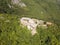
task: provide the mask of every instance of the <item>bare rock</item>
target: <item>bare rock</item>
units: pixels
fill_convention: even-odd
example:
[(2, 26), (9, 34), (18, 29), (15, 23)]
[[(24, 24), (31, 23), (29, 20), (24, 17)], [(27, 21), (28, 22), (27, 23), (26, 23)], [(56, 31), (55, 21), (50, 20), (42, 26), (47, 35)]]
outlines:
[(46, 22), (42, 20), (35, 19), (31, 18), (23, 17), (20, 19), (20, 21), (22, 25), (27, 27), (29, 31), (30, 30), (31, 30), (31, 34), (34, 35), (38, 32), (36, 30), (37, 26), (40, 26), (44, 28), (47, 28), (47, 25), (52, 25), (52, 23), (50, 22)]

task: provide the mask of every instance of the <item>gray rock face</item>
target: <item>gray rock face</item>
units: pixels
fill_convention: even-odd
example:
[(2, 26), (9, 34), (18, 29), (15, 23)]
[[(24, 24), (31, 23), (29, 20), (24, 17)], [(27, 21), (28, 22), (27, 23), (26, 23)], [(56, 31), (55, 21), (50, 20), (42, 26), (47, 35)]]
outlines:
[(11, 1), (13, 5), (17, 5), (21, 7), (26, 7), (26, 4), (24, 3), (20, 0), (13, 0)]
[(60, 0), (56, 0), (58, 4), (60, 4)]
[(21, 0), (12, 0), (12, 3), (15, 4), (19, 4)]

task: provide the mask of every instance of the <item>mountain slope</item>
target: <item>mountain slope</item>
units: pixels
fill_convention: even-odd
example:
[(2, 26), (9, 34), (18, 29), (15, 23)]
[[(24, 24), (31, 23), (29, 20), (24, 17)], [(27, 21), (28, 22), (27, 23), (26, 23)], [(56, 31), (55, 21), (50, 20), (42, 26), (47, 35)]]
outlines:
[[(0, 17), (0, 45), (60, 45), (60, 1), (58, 0), (21, 0), (25, 5), (26, 3), (26, 7), (22, 7), (15, 5), (13, 5), (9, 3), (9, 4), (14, 7), (15, 8), (9, 8), (9, 5), (7, 5), (8, 3), (5, 1), (9, 1), (7, 0), (0, 0), (1, 4), (0, 2), (0, 14), (1, 12)], [(43, 19), (41, 20), (53, 22), (55, 25), (47, 28), (48, 29), (43, 29), (39, 27), (37, 27), (37, 31), (38, 33), (36, 35), (32, 36), (30, 32), (31, 31), (27, 31), (29, 30), (25, 27), (23, 29), (20, 25), (20, 18), (23, 17), (24, 17), (24, 16), (32, 18)]]
[[(51, 0), (46, 1), (48, 0), (22, 0), (27, 6), (28, 10), (29, 9), (27, 13), (29, 13), (25, 15), (26, 17), (26, 15), (30, 17), (32, 17), (45, 20), (54, 22), (58, 23), (59, 21), (60, 15), (59, 17), (60, 13), (60, 7), (58, 3), (58, 1), (54, 0), (53, 1)], [(33, 16), (31, 16), (31, 15), (32, 15)]]

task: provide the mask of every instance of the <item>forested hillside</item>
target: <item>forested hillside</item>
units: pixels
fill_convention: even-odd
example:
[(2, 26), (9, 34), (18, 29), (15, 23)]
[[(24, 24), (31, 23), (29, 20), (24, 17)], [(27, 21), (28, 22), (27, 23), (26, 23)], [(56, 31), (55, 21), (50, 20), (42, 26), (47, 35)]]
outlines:
[[(0, 45), (60, 45), (60, 0), (17, 0), (18, 1), (15, 0), (0, 0)], [(23, 17), (25, 17), (23, 16), (27, 17), (39, 19), (46, 21), (48, 21), (54, 23), (54, 26), (50, 26), (46, 29), (40, 28), (42, 27), (37, 27), (37, 31), (38, 33), (36, 35), (32, 36), (30, 32), (31, 31), (27, 31), (29, 30), (25, 27), (26, 28), (22, 28), (20, 25), (20, 18)], [(14, 2), (16, 1), (17, 3)], [(25, 6), (22, 6), (23, 5)]]

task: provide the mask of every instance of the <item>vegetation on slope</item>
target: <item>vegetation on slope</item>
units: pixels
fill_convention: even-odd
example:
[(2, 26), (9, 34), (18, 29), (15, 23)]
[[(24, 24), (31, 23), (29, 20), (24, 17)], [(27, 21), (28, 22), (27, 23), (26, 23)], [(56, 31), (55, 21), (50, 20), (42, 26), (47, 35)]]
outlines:
[[(52, 0), (48, 0), (48, 1), (47, 0), (32, 0), (30, 1), (30, 0), (27, 0), (27, 1), (26, 0), (23, 0), (26, 3), (27, 7), (28, 7), (29, 11), (28, 11), (28, 15), (27, 16), (29, 16), (29, 17), (34, 17), (34, 18), (43, 19), (43, 20), (47, 20), (47, 21), (53, 21), (53, 22), (55, 21), (56, 23), (59, 22), (59, 18), (60, 18), (59, 14), (60, 15), (59, 11), (60, 12), (60, 6), (57, 4), (58, 2), (56, 2), (55, 0), (53, 1)], [(31, 16), (31, 15), (33, 15)], [(53, 21), (53, 20), (55, 20)]]
[(31, 35), (30, 31), (27, 30), (29, 29), (25, 28), (27, 27), (23, 28), (20, 26), (20, 20), (19, 22), (20, 17), (15, 15), (1, 14), (0, 15), (0, 45), (60, 45), (60, 31), (57, 26), (53, 26), (48, 28), (49, 29), (43, 29), (39, 27), (37, 29), (38, 34), (37, 32), (37, 34), (33, 36)]

